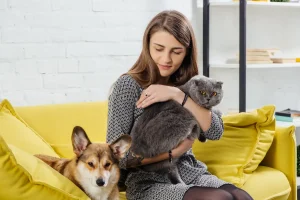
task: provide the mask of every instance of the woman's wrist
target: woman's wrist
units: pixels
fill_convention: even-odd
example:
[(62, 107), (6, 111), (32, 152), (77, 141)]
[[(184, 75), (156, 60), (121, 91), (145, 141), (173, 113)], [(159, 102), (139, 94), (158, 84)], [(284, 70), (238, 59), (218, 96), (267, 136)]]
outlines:
[(163, 153), (154, 157), (148, 158), (144, 158), (142, 161), (142, 165), (145, 165), (161, 161), (168, 159), (169, 157), (168, 153)]
[(179, 104), (183, 104), (182, 103), (185, 97), (185, 93), (181, 90), (178, 88), (174, 87), (174, 94), (172, 98), (172, 100), (173, 100), (179, 103)]
[(173, 158), (177, 158), (184, 154), (186, 152), (191, 148), (192, 148), (193, 142), (194, 144), (194, 139), (191, 139), (187, 138), (181, 142), (177, 147), (172, 150), (172, 154)]

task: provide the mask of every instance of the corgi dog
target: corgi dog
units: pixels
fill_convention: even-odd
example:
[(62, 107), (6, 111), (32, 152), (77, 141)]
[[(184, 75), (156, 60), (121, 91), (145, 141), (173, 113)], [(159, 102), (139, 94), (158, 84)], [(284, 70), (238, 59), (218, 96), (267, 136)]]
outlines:
[(119, 160), (124, 157), (131, 145), (131, 138), (127, 133), (121, 136), (110, 144), (104, 143), (91, 143), (91, 142), (83, 128), (79, 126), (74, 126), (71, 138), (73, 149), (75, 155), (73, 159), (59, 158), (38, 154), (35, 156), (69, 179), (89, 196), (93, 200), (119, 200), (119, 195), (118, 182), (120, 177)]

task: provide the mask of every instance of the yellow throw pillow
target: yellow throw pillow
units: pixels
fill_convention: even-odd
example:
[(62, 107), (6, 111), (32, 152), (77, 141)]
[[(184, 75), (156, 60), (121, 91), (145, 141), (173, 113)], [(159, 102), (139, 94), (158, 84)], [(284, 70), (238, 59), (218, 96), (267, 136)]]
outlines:
[(8, 100), (3, 100), (0, 105), (0, 134), (6, 142), (6, 143), (11, 144), (31, 154), (44, 154), (59, 157), (56, 153), (48, 143), (41, 137), (19, 116), (17, 114)]
[(224, 180), (232, 183), (240, 187), (244, 184), (248, 177), (258, 166), (264, 158), (272, 143), (275, 132), (275, 117), (274, 119), (275, 106), (271, 105), (268, 105), (250, 112), (245, 112), (223, 116), (224, 128), (224, 132), (222, 138), (216, 141), (209, 141), (205, 143), (195, 142), (193, 147), (193, 151), (197, 159), (207, 164), (209, 171), (213, 174)]
[(11, 200), (37, 199), (50, 200), (90, 200), (75, 184), (65, 177), (37, 158), (30, 154), (13, 145), (8, 145), (0, 135), (0, 178), (1, 176), (0, 183), (1, 187), (0, 192), (0, 199)]

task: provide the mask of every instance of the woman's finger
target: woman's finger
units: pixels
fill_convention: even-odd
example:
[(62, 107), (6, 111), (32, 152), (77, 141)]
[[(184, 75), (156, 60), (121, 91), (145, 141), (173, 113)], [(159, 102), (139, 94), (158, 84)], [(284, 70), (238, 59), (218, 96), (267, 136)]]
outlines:
[(150, 97), (153, 97), (152, 93), (148, 91), (145, 90), (141, 95), (139, 100), (138, 100), (136, 104), (138, 108), (139, 108), (142, 102), (143, 102)]
[(148, 97), (148, 92), (147, 94), (146, 90), (144, 90), (141, 95), (139, 99), (136, 103), (137, 106), (142, 102)]
[(144, 108), (145, 108), (156, 102), (157, 102), (157, 99), (154, 94), (151, 98), (151, 96), (146, 99), (146, 100), (141, 103), (141, 107)]

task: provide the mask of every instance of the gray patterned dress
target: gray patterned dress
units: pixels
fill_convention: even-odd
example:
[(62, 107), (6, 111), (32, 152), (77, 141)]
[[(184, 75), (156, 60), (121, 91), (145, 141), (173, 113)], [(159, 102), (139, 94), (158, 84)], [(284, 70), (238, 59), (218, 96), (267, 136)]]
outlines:
[[(211, 187), (217, 188), (228, 183), (209, 173), (205, 164), (195, 159), (191, 149), (181, 157), (178, 163), (178, 167), (181, 177), (185, 184), (171, 184), (167, 176), (160, 175), (154, 172), (147, 172), (143, 171), (138, 168), (134, 170), (130, 169), (126, 170), (126, 163), (128, 158), (128, 154), (121, 160), (120, 165), (122, 172), (120, 182), (125, 182), (127, 199), (132, 200), (142, 199), (145, 200), (182, 200), (185, 193), (189, 188), (194, 186)], [(129, 134), (134, 123), (142, 113), (144, 109), (139, 109), (135, 106), (143, 90), (141, 87), (130, 75), (123, 75), (116, 81), (112, 92), (109, 97), (107, 141), (110, 143), (124, 133)], [(203, 134), (207, 139), (216, 140), (222, 136), (223, 130), (223, 124), (221, 119), (216, 114), (212, 113), (212, 122), (210, 128)]]

